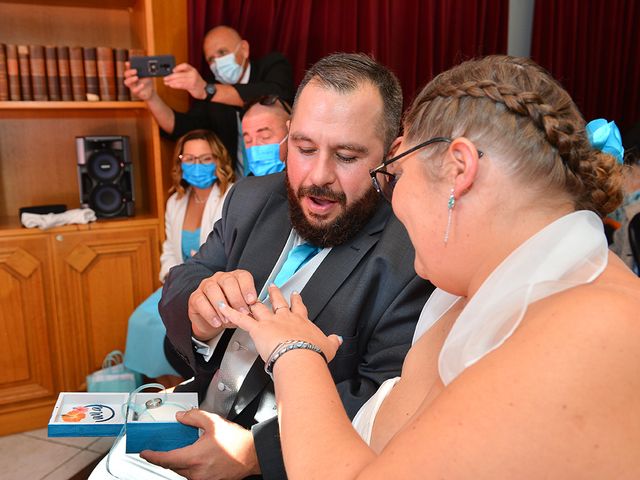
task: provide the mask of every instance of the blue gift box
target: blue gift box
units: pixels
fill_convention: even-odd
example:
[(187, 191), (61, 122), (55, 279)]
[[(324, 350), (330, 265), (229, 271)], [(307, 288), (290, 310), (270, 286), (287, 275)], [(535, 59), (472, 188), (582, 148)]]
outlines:
[(61, 392), (53, 410), (48, 426), (48, 437), (116, 437), (122, 432), (125, 417), (127, 418), (126, 433), (126, 453), (137, 453), (146, 449), (161, 451), (166, 451), (190, 445), (198, 439), (199, 433), (197, 428), (181, 424), (175, 420), (175, 412), (179, 410), (187, 410), (198, 406), (196, 393), (188, 392), (172, 393), (154, 392), (150, 393), (144, 392), (135, 394), (130, 405), (126, 406), (129, 393), (93, 393)]

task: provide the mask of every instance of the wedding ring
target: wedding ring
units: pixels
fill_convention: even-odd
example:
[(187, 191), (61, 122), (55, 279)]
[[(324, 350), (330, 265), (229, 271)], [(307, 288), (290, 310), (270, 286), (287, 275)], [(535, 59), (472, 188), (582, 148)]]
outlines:
[(159, 407), (162, 405), (162, 399), (160, 398), (154, 398), (145, 402), (145, 407), (146, 405), (147, 409), (151, 409)]
[(287, 308), (289, 307), (285, 305), (283, 306), (279, 306), (273, 309), (274, 314), (278, 312), (277, 311), (280, 309)]

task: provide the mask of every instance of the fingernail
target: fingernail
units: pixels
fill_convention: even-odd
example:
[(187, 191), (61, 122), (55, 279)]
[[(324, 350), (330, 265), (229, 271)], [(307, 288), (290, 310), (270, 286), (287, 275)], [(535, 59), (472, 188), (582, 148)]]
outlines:
[(292, 290), (292, 295), (300, 295), (300, 293), (298, 291), (294, 290), (293, 292)]
[(217, 316), (212, 318), (212, 322), (211, 322), (214, 327), (219, 327), (221, 324), (219, 317), (218, 318)]
[(217, 304), (218, 308), (222, 310), (223, 308), (224, 310), (227, 306), (224, 301), (218, 301)]
[(340, 345), (342, 345), (343, 341), (343, 337), (339, 335), (337, 335), (337, 336), (339, 340)]
[(184, 411), (179, 411), (177, 412), (176, 413), (176, 418), (179, 419), (183, 417), (185, 413)]
[(269, 286), (269, 288), (272, 288), (276, 287), (275, 283), (270, 283)]
[(242, 307), (239, 309), (239, 313), (240, 312), (244, 314), (249, 314), (250, 312), (246, 307)]
[(250, 304), (254, 303), (257, 299), (255, 295), (253, 294), (249, 294), (246, 296), (246, 300), (248, 304)]

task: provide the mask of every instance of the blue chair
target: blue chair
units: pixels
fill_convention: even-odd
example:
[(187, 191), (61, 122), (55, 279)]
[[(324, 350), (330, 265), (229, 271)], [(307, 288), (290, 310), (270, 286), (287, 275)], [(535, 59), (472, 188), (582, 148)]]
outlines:
[(636, 265), (638, 268), (638, 273), (640, 277), (640, 213), (638, 213), (630, 220), (628, 227), (629, 239), (633, 257)]

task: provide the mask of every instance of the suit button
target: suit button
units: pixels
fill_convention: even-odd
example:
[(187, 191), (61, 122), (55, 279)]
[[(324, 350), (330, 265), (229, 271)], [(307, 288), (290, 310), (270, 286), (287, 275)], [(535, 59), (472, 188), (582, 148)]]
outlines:
[(223, 391), (227, 390), (228, 388), (223, 382), (219, 382), (217, 386), (218, 390), (222, 392)]

